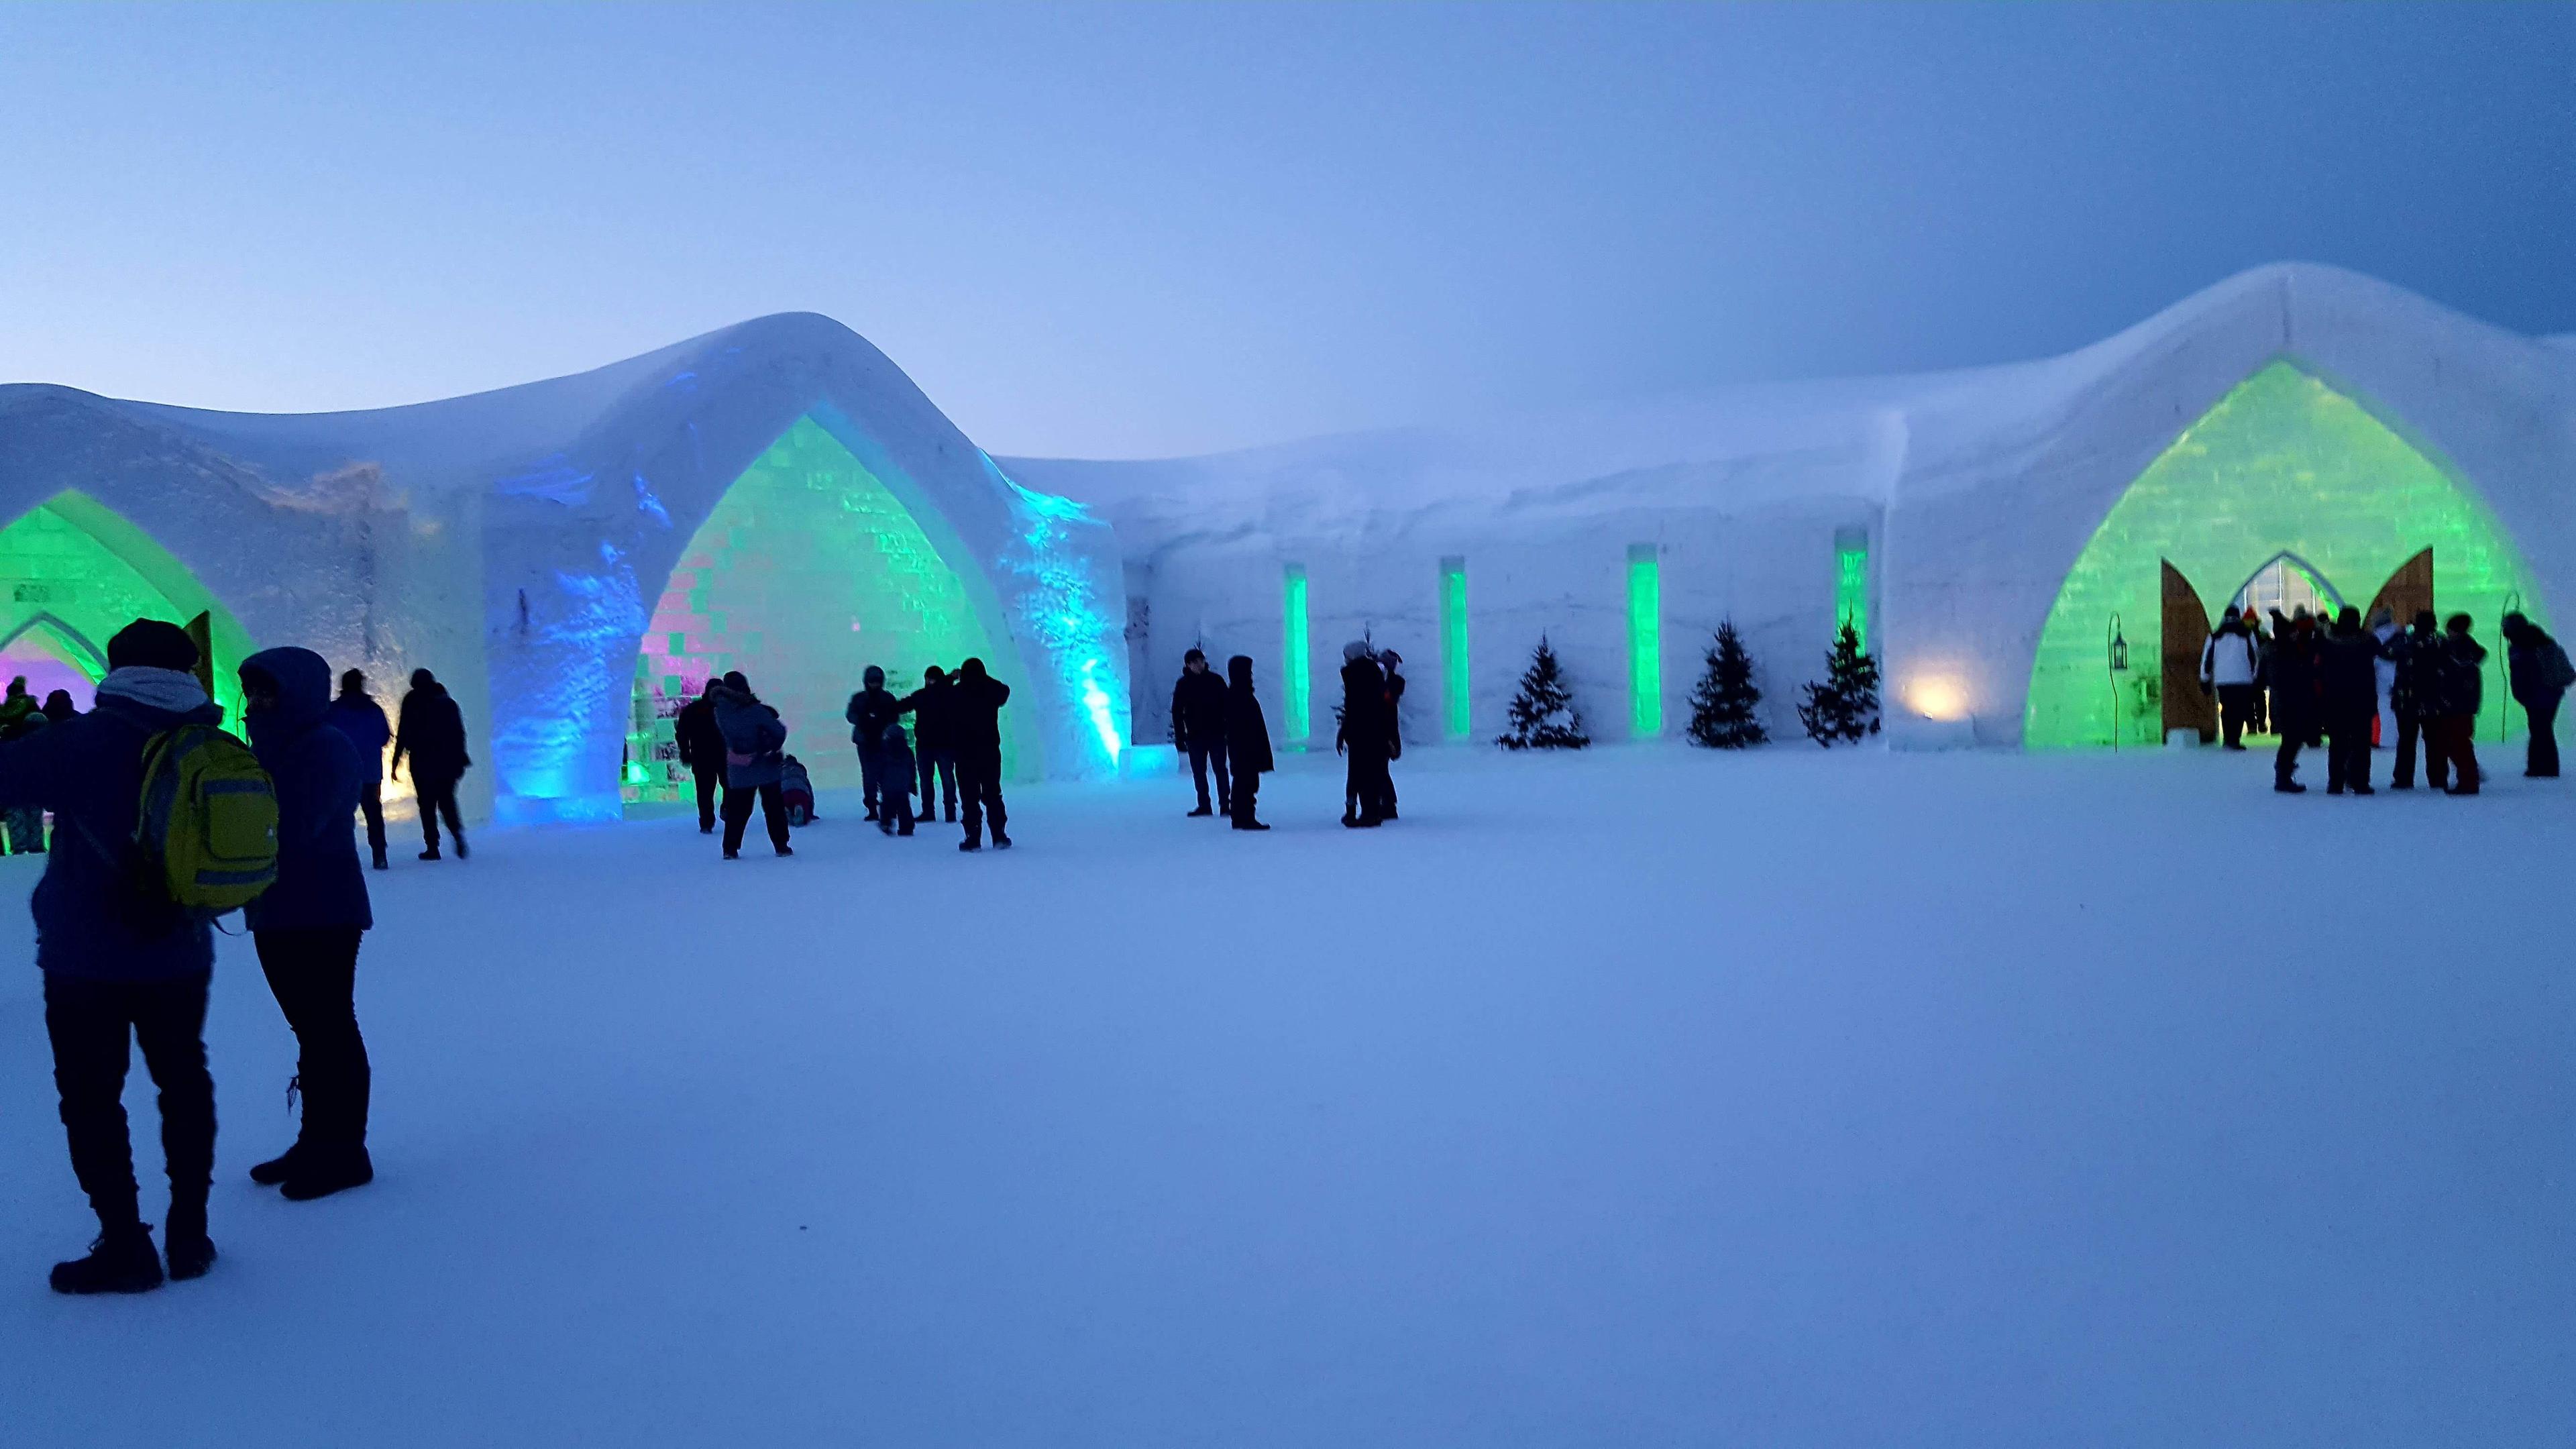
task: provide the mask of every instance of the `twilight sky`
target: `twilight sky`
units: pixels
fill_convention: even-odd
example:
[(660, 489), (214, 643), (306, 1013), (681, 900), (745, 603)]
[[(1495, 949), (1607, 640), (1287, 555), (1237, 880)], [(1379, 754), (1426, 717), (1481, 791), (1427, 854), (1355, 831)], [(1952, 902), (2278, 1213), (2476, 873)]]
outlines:
[(0, 4), (0, 377), (208, 407), (290, 412), (418, 401), (588, 368), (768, 311), (821, 310), (870, 337), (991, 452), (1139, 457), (1735, 380), (1920, 369), (2031, 357), (2090, 342), (2241, 268), (2279, 258), (2341, 263), (2524, 332), (2576, 330), (2576, 4), (2446, 5), (1477, 5), (90, 7)]

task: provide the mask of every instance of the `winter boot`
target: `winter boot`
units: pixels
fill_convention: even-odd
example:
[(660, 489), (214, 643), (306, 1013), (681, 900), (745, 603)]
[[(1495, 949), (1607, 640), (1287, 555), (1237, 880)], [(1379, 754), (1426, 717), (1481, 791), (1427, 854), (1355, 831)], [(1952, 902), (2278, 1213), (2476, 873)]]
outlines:
[(1271, 829), (1270, 825), (1254, 820), (1235, 820), (1231, 828), (1242, 831), (1266, 831)]
[(346, 1146), (317, 1147), (308, 1149), (281, 1187), (281, 1196), (291, 1201), (310, 1201), (371, 1182), (373, 1175), (371, 1159), (363, 1143)]
[(453, 843), (456, 858), (462, 861), (470, 858), (470, 850), (466, 840), (461, 832), (453, 833)]
[(732, 849), (726, 849), (723, 853), (723, 859), (729, 861), (734, 861), (740, 859), (738, 850)]
[(421, 852), (418, 858), (423, 861), (439, 861), (442, 855), (438, 847), (431, 846)]
[(912, 837), (915, 833), (915, 823), (908, 819), (899, 825), (895, 833), (900, 837)]
[(265, 1186), (277, 1185), (293, 1175), (299, 1162), (307, 1149), (306, 1144), (300, 1139), (277, 1157), (257, 1164), (249, 1170), (249, 1176), (254, 1183)]
[(181, 1203), (174, 1200), (164, 1230), (167, 1275), (170, 1281), (187, 1281), (204, 1276), (218, 1255), (206, 1231), (206, 1215), (204, 1202)]
[(104, 1229), (85, 1257), (56, 1264), (49, 1277), (53, 1291), (68, 1294), (139, 1293), (156, 1289), (163, 1283), (163, 1266), (151, 1240), (149, 1226), (137, 1223)]
[(1210, 817), (1215, 813), (1207, 800), (1202, 799), (1193, 810), (1187, 812), (1186, 818), (1197, 818)]
[(1011, 848), (1013, 843), (1010, 837), (996, 829), (992, 836), (992, 843), (996, 849), (1007, 850)]
[(961, 852), (975, 853), (981, 849), (981, 842), (976, 838), (970, 836), (961, 841), (958, 847)]
[(2277, 779), (2274, 788), (2275, 792), (2289, 794), (2305, 793), (2307, 787), (2287, 778)]
[(775, 847), (775, 852), (778, 857), (791, 857), (794, 853), (792, 845), (780, 844)]
[(389, 862), (387, 852), (380, 848), (373, 851), (372, 860), (372, 868), (379, 871), (389, 870)]
[(875, 818), (880, 826), (881, 834), (891, 836), (895, 829), (895, 821), (892, 813), (884, 813)]

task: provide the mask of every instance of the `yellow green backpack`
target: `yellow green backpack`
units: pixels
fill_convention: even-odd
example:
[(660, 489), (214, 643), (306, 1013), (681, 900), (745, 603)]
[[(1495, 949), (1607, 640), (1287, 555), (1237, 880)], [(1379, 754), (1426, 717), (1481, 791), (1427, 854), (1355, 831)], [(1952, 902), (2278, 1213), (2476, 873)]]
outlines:
[(186, 912), (208, 918), (240, 908), (259, 896), (276, 879), (278, 810), (273, 782), (245, 743), (211, 724), (184, 724), (150, 737), (142, 759), (142, 794), (135, 843), (146, 861), (154, 863), (171, 902)]

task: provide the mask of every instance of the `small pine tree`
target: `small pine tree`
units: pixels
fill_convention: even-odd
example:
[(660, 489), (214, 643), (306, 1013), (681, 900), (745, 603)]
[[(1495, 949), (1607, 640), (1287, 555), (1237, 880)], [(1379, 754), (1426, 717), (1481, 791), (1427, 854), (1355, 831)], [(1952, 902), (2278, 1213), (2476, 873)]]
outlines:
[(1521, 680), (1518, 694), (1507, 709), (1511, 728), (1496, 740), (1505, 749), (1580, 749), (1591, 743), (1562, 676), (1557, 657), (1543, 635)]
[(1809, 736), (1828, 749), (1837, 740), (1856, 742), (1879, 731), (1878, 667), (1874, 659), (1862, 651), (1855, 629), (1847, 620), (1842, 624), (1828, 659), (1828, 673), (1825, 682), (1804, 684), (1805, 701), (1797, 706), (1800, 719)]
[(1704, 672), (1690, 698), (1692, 712), (1687, 734), (1692, 743), (1709, 748), (1742, 749), (1768, 741), (1756, 708), (1763, 695), (1753, 680), (1753, 662), (1731, 620), (1722, 622), (1712, 646), (1706, 651)]

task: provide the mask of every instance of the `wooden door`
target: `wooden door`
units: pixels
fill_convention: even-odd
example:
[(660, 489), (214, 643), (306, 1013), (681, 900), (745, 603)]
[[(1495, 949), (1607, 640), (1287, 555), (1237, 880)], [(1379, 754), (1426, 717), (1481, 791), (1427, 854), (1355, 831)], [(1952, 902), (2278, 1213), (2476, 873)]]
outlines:
[(2162, 730), (2190, 729), (2196, 731), (2205, 745), (2214, 741), (2219, 730), (2214, 697), (2202, 691), (2199, 678), (2200, 658), (2211, 627), (2204, 607), (2191, 583), (2168, 561), (2162, 562), (2161, 663)]
[(2410, 627), (2417, 613), (2434, 609), (2434, 579), (2433, 550), (2428, 546), (2399, 567), (2379, 590), (2365, 616), (2382, 606), (2389, 608), (2400, 628)]

